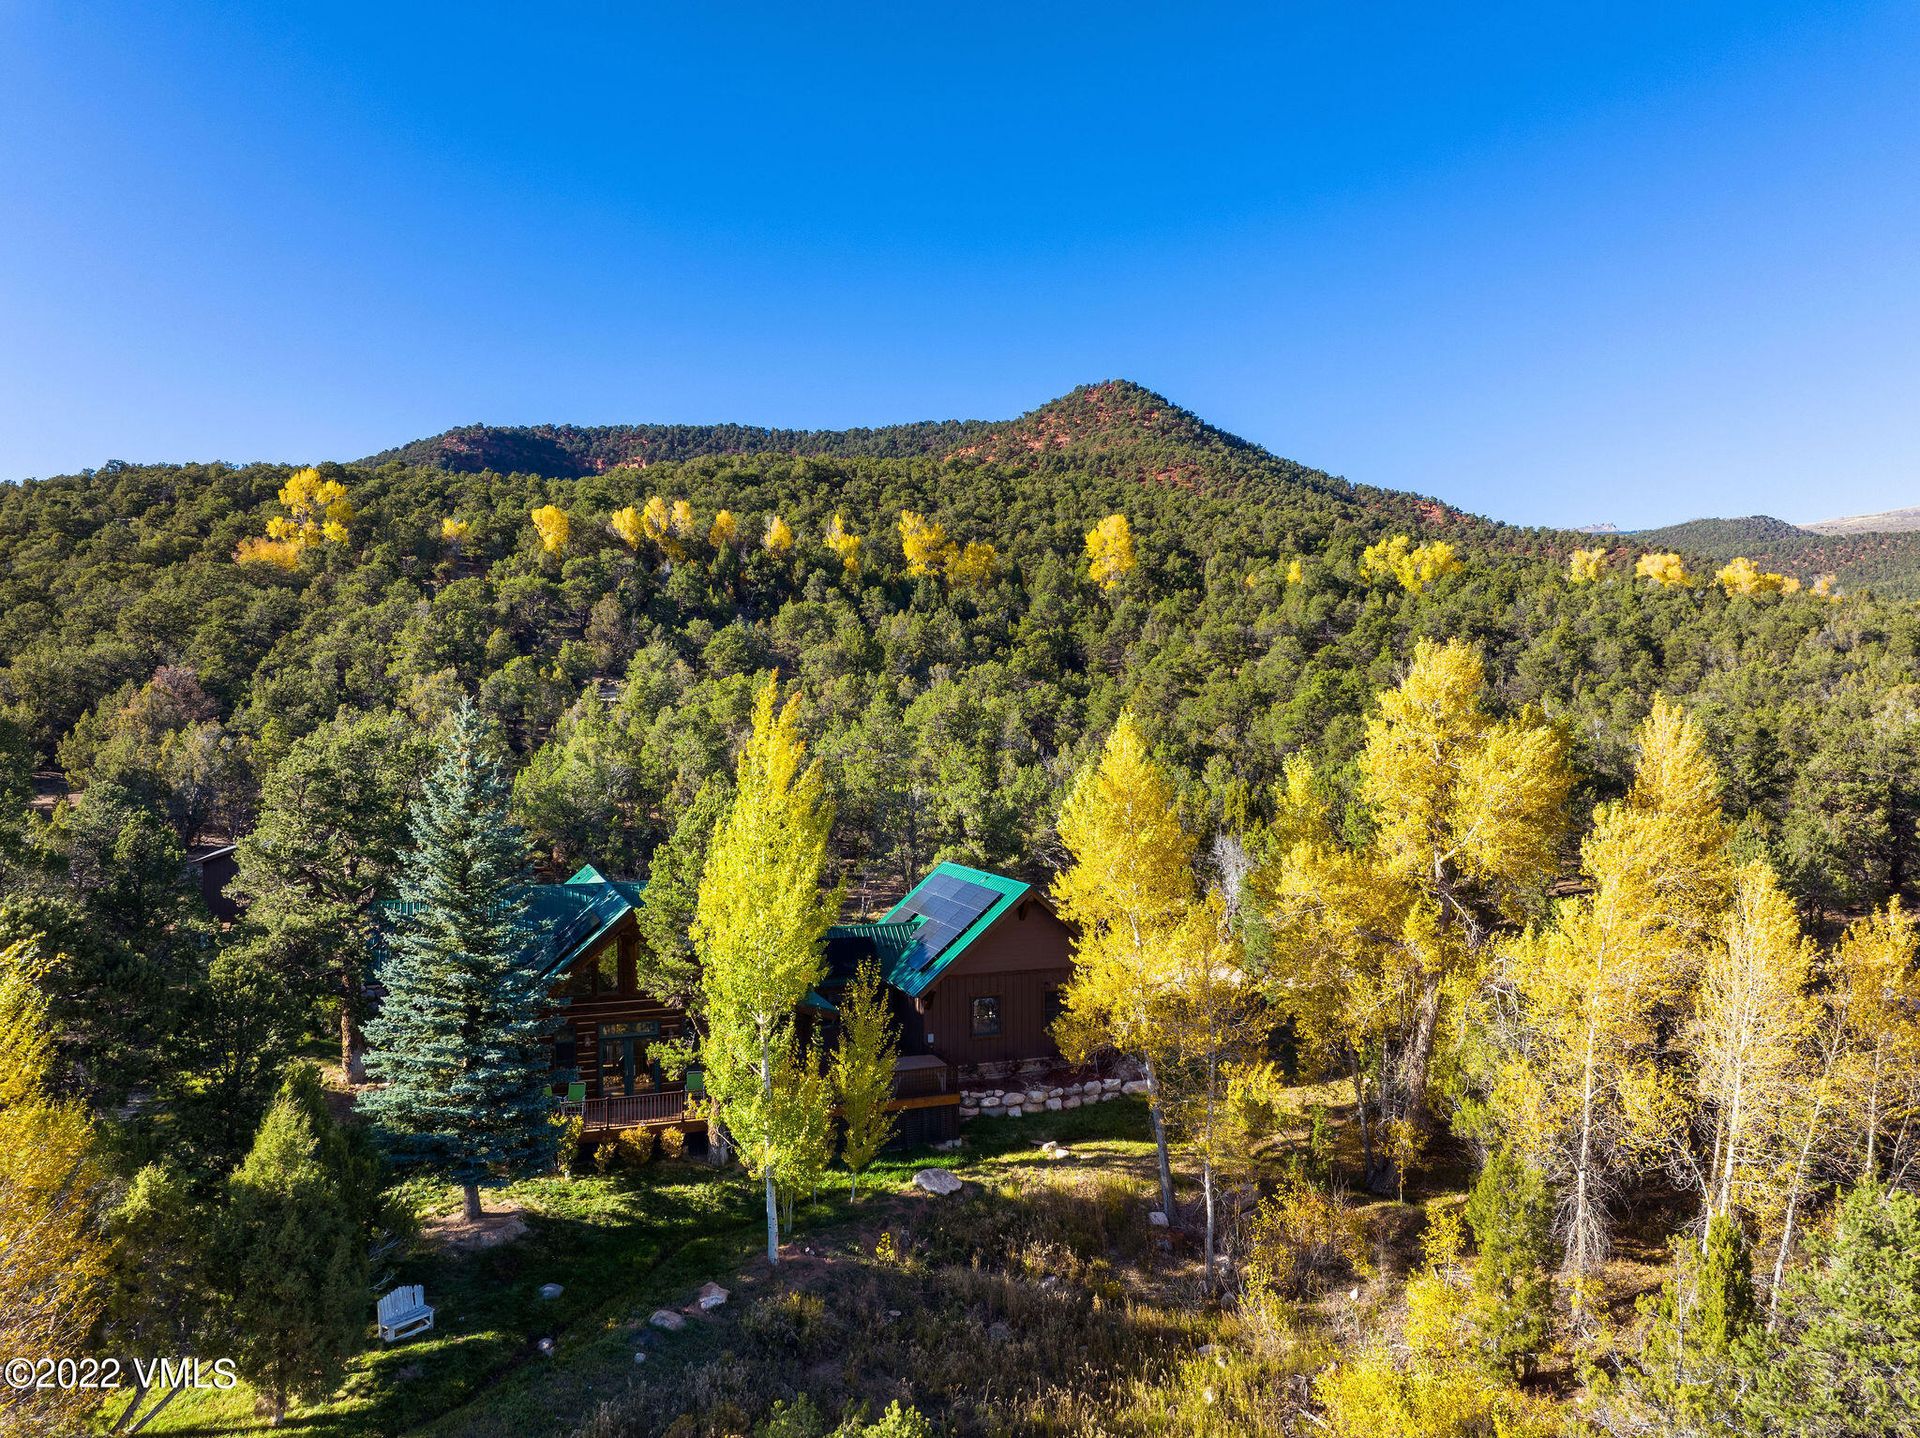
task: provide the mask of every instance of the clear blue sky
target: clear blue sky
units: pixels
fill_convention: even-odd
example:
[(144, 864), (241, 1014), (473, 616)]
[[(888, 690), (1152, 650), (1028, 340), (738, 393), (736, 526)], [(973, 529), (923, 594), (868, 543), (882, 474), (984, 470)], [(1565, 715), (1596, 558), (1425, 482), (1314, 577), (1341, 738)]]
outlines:
[(13, 0), (0, 6), (0, 479), (69, 471), (110, 459), (344, 459), (462, 422), (729, 420), (809, 427), (1013, 415), (1088, 379), (1127, 376), (1278, 452), (1365, 482), (1415, 489), (1515, 522), (1654, 524), (1704, 514), (1771, 512), (1794, 520), (1920, 503), (1920, 7), (1913, 4), (1409, 5), (872, 4), (150, 5)]

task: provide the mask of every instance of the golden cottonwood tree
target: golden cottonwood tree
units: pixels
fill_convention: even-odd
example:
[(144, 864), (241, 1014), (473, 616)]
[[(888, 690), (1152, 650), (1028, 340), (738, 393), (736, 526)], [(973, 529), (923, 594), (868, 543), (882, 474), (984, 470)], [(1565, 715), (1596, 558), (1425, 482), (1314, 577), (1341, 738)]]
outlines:
[(1913, 918), (1895, 897), (1883, 910), (1849, 927), (1834, 959), (1834, 1000), (1841, 1012), (1848, 1051), (1852, 1123), (1859, 1177), (1901, 1176), (1910, 1161), (1914, 1127), (1920, 1123), (1920, 973), (1915, 970), (1920, 941)]
[(1105, 518), (1086, 534), (1085, 547), (1089, 562), (1089, 577), (1104, 590), (1111, 590), (1137, 566), (1137, 556), (1134, 538), (1129, 522), (1124, 515), (1115, 513)]
[[(56, 1101), (45, 1090), (51, 1055), (48, 1019), (29, 945), (14, 944), (0, 951), (0, 1354), (25, 1360), (78, 1358), (99, 1311), (108, 1255), (94, 1217), (107, 1178), (92, 1127), (81, 1105)], [(72, 1388), (0, 1388), (0, 1432), (62, 1432), (102, 1395)]]
[(1677, 707), (1658, 697), (1638, 733), (1639, 762), (1626, 800), (1601, 807), (1581, 850), (1589, 893), (1557, 904), (1551, 928), (1530, 932), (1508, 948), (1492, 1011), (1501, 1046), (1490, 1094), (1490, 1114), (1517, 1152), (1560, 1192), (1565, 1220), (1565, 1268), (1578, 1278), (1592, 1274), (1607, 1254), (1609, 1206), (1632, 1169), (1660, 1158), (1679, 1104), (1665, 1060), (1664, 1019), (1682, 999), (1704, 929), (1725, 902), (1729, 829), (1720, 809), (1718, 780), (1698, 729)]
[(998, 568), (998, 555), (995, 546), (985, 541), (968, 541), (963, 548), (949, 551), (946, 561), (946, 573), (950, 584), (959, 587), (980, 588), (991, 582)]
[(1707, 948), (1686, 1041), (1692, 1055), (1701, 1147), (1688, 1161), (1708, 1216), (1731, 1216), (1737, 1207), (1771, 1220), (1784, 1194), (1783, 1143), (1806, 1077), (1804, 1048), (1816, 1017), (1806, 992), (1812, 966), (1812, 946), (1802, 935), (1795, 909), (1768, 866), (1757, 860), (1737, 870), (1732, 901), (1717, 940)]
[[(1306, 1010), (1308, 1028), (1354, 1025), (1354, 1047), (1377, 1046), (1382, 1080), (1383, 1117), (1404, 1121), (1419, 1133), (1430, 1127), (1427, 1090), (1443, 1009), (1459, 1010), (1477, 988), (1489, 940), (1516, 921), (1551, 874), (1571, 778), (1562, 735), (1531, 715), (1497, 720), (1483, 708), (1484, 670), (1478, 654), (1463, 642), (1420, 642), (1403, 684), (1381, 695), (1359, 762), (1362, 795), (1375, 821), (1371, 840), (1357, 851), (1337, 841), (1308, 800), (1312, 776), (1303, 764), (1288, 775), (1293, 796), (1275, 857), (1258, 880), (1280, 943), (1276, 999)], [(1369, 1181), (1380, 1186), (1388, 1177), (1376, 1169)]]
[(738, 526), (736, 517), (730, 510), (721, 509), (717, 513), (708, 535), (708, 542), (711, 547), (719, 549), (731, 544), (737, 536)]
[(898, 1122), (889, 1110), (898, 1048), (885, 989), (877, 968), (870, 960), (862, 964), (840, 998), (841, 1028), (831, 1067), (832, 1086), (839, 1105), (843, 1129), (842, 1157), (850, 1173), (850, 1197), (856, 1195), (859, 1176), (891, 1138)]
[(1569, 580), (1574, 583), (1595, 583), (1602, 577), (1608, 561), (1609, 552), (1604, 546), (1588, 549), (1575, 548), (1569, 555)]
[(1443, 540), (1415, 546), (1407, 535), (1401, 534), (1378, 542), (1364, 549), (1360, 568), (1363, 577), (1390, 577), (1410, 592), (1420, 592), (1436, 579), (1459, 571), (1462, 567), (1453, 545)]
[(570, 535), (570, 517), (567, 511), (555, 505), (549, 504), (535, 508), (529, 514), (541, 541), (543, 551), (553, 553), (565, 548)]
[(646, 531), (640, 510), (633, 506), (629, 505), (616, 510), (610, 517), (609, 524), (614, 532), (628, 548), (637, 551)]
[(843, 513), (835, 512), (827, 528), (824, 541), (827, 547), (841, 562), (846, 573), (855, 573), (859, 568), (862, 537), (852, 532), (847, 525)]
[(899, 517), (898, 526), (909, 575), (916, 577), (938, 573), (944, 568), (953, 547), (942, 525), (928, 520), (918, 512), (903, 510)]
[(697, 897), (692, 936), (700, 961), (707, 1030), (702, 1049), (714, 1121), (723, 1125), (751, 1171), (762, 1177), (765, 1186), (769, 1260), (778, 1263), (779, 1223), (776, 1183), (810, 1167), (826, 1127), (827, 1087), (798, 1041), (795, 1010), (824, 975), (823, 940), (838, 908), (839, 892), (822, 886), (832, 814), (817, 761), (808, 764), (798, 730), (798, 700), (778, 703), (777, 678), (769, 675), (757, 692), (751, 736), (739, 759), (734, 799), (713, 835)]
[(1052, 892), (1061, 916), (1075, 927), (1075, 963), (1056, 1033), (1064, 1053), (1077, 1060), (1108, 1046), (1136, 1059), (1144, 1068), (1159, 1165), (1163, 1209), (1171, 1222), (1175, 1207), (1160, 1067), (1170, 1056), (1175, 1035), (1168, 1000), (1186, 948), (1195, 941), (1189, 925), (1199, 896), (1194, 874), (1195, 842), (1180, 824), (1174, 790), (1166, 772), (1154, 761), (1131, 715), (1123, 712), (1099, 754), (1078, 772), (1062, 810), (1057, 832), (1073, 863), (1055, 879)]
[(1651, 579), (1665, 587), (1684, 587), (1693, 583), (1693, 578), (1686, 570), (1682, 557), (1676, 553), (1643, 553), (1636, 562), (1635, 573), (1636, 577)]
[(792, 529), (785, 519), (776, 514), (769, 517), (763, 533), (762, 546), (768, 553), (777, 557), (783, 557), (791, 552), (794, 540)]

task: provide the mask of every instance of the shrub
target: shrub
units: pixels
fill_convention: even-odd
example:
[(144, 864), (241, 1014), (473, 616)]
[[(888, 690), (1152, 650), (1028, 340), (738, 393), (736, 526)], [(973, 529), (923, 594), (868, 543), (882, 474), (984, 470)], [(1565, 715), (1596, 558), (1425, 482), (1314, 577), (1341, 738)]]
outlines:
[(653, 1158), (656, 1140), (653, 1131), (645, 1128), (636, 1128), (623, 1131), (618, 1135), (613, 1144), (619, 1164), (625, 1169), (636, 1170), (644, 1167)]
[(1251, 1217), (1241, 1279), (1245, 1293), (1256, 1301), (1267, 1296), (1290, 1299), (1310, 1296), (1347, 1279), (1368, 1276), (1364, 1226), (1360, 1218), (1339, 1196), (1295, 1178), (1263, 1202)]
[(658, 1141), (661, 1154), (668, 1159), (679, 1159), (684, 1156), (686, 1144), (686, 1132), (676, 1125), (668, 1127), (658, 1133)]
[(617, 1156), (616, 1145), (612, 1142), (603, 1142), (594, 1146), (592, 1153), (592, 1165), (596, 1173), (604, 1175), (610, 1172)]
[(556, 1147), (556, 1166), (559, 1172), (569, 1177), (576, 1176), (581, 1166), (584, 1121), (579, 1115), (555, 1115), (552, 1120), (558, 1132)]

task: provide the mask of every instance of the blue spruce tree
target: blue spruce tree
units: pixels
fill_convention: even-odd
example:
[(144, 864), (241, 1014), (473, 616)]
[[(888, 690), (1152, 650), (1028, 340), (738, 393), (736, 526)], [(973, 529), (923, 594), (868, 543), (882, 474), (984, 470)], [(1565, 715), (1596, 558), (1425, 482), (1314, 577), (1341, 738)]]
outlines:
[(411, 812), (412, 851), (403, 860), (390, 956), (381, 975), (387, 992), (378, 1016), (367, 1025), (369, 1073), (379, 1085), (360, 1099), (397, 1165), (441, 1175), (463, 1188), (467, 1218), (480, 1216), (480, 1188), (550, 1169), (555, 1154), (550, 1058), (544, 1047), (554, 1025), (541, 1014), (546, 993), (532, 962), (520, 888), (527, 880), (526, 843), (508, 816), (510, 790), (484, 717), (464, 698), (450, 720), (435, 769)]

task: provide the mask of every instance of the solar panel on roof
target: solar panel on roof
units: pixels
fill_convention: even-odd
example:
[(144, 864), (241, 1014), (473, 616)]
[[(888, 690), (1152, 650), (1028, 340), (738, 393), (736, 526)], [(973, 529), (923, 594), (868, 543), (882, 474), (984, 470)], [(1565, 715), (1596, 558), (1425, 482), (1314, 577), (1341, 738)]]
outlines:
[(1001, 897), (996, 891), (949, 874), (935, 874), (906, 902), (901, 917), (917, 914), (923, 919), (915, 944), (903, 957), (903, 966), (910, 972), (918, 972), (934, 963), (946, 948), (992, 907)]

